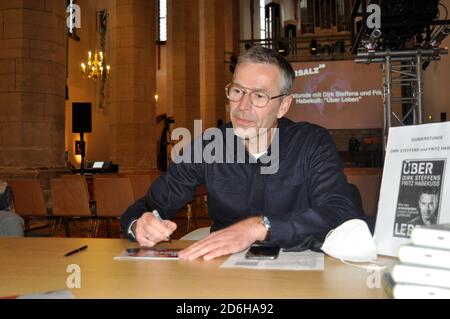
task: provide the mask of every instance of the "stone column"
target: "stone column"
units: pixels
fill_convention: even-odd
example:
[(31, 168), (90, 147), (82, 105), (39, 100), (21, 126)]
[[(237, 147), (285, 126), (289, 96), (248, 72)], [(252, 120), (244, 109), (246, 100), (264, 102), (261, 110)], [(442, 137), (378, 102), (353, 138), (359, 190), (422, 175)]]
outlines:
[(199, 75), (199, 8), (199, 0), (168, 0), (168, 28), (167, 51), (167, 79), (168, 115), (173, 115), (176, 121), (174, 127), (187, 127), (193, 136), (193, 121), (200, 118)]
[(66, 64), (66, 12), (65, 1), (53, 0), (24, 0), (20, 1), (0, 1), (0, 178), (15, 176), (29, 176), (40, 177), (45, 180), (55, 172), (64, 169), (64, 123)]
[(110, 132), (111, 136), (110, 147), (111, 160), (119, 165), (120, 171), (145, 171), (156, 167), (155, 106), (154, 96), (156, 88), (156, 10), (156, 1), (140, 0), (115, 0), (111, 7), (111, 23), (110, 46), (111, 50), (110, 103), (107, 107), (111, 108), (110, 117)]
[(204, 129), (211, 127), (216, 127), (218, 118), (225, 122), (226, 113), (225, 110), (226, 100), (224, 91), (225, 81), (224, 63), (225, 59), (225, 33), (224, 16), (228, 12), (224, 12), (226, 4), (229, 0), (200, 0), (199, 16), (200, 26), (200, 97), (201, 117), (203, 121)]
[[(239, 39), (240, 39), (239, 23), (240, 19), (239, 2), (241, 0), (230, 0), (225, 2), (225, 8), (224, 10), (225, 14), (224, 18), (225, 32), (225, 50), (228, 61), (232, 55), (238, 56), (240, 53)], [(225, 76), (225, 83), (231, 83), (234, 74), (230, 71), (230, 64), (224, 64)], [(227, 105), (226, 110), (226, 122), (230, 121), (228, 105), (228, 101), (226, 101)]]

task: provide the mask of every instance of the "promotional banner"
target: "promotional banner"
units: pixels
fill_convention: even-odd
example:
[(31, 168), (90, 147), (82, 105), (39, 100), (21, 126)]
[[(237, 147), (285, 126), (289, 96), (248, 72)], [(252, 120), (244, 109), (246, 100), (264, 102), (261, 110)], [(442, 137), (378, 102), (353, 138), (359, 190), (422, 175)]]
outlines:
[(410, 234), (416, 225), (429, 225), (446, 223), (450, 222), (449, 180), (448, 163), (450, 155), (450, 122), (428, 124), (397, 127), (390, 129), (386, 152), (375, 231), (375, 240), (377, 244), (377, 249), (379, 254), (391, 256), (397, 256), (398, 249), (401, 245), (410, 243)]
[(299, 62), (292, 63), (296, 76), (292, 92), (294, 100), (286, 117), (296, 122), (305, 121), (320, 125), (328, 129), (383, 128), (382, 82), (380, 66), (376, 64), (356, 64), (353, 60), (343, 61)]

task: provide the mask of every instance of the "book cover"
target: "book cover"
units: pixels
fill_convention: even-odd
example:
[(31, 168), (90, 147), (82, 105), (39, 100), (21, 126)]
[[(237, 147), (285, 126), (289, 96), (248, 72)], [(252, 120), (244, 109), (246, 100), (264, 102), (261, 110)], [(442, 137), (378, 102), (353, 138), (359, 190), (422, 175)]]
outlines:
[(440, 224), (428, 226), (416, 226), (411, 233), (411, 239), (414, 244), (420, 246), (434, 247), (435, 248), (450, 249), (450, 222), (445, 224)]
[(450, 270), (441, 269), (439, 268), (424, 267), (413, 265), (399, 264), (394, 266), (391, 272), (394, 280), (399, 283), (406, 283), (423, 285), (427, 285), (445, 288), (450, 288)]
[(433, 248), (409, 244), (401, 247), (398, 252), (398, 257), (400, 261), (404, 263), (408, 263), (418, 265), (440, 268), (450, 269), (450, 250), (437, 249)]
[(139, 247), (137, 248), (129, 248), (125, 250), (118, 255), (113, 258), (115, 260), (178, 260), (178, 253), (182, 249), (165, 248), (151, 247)]
[(392, 278), (391, 273), (388, 272), (383, 274), (382, 285), (387, 294), (392, 298), (397, 299), (450, 299), (450, 289), (424, 285), (416, 285), (412, 284), (398, 283)]

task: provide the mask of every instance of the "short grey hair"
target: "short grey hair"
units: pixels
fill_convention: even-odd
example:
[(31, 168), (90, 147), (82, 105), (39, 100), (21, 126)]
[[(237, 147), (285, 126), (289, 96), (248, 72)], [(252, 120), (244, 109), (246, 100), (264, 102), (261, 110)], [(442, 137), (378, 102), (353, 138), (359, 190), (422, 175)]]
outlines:
[(260, 46), (254, 46), (239, 56), (237, 66), (242, 63), (259, 63), (274, 64), (280, 69), (282, 77), (281, 89), (283, 94), (289, 94), (294, 82), (295, 78), (295, 73), (290, 63), (282, 56), (275, 51), (271, 49)]

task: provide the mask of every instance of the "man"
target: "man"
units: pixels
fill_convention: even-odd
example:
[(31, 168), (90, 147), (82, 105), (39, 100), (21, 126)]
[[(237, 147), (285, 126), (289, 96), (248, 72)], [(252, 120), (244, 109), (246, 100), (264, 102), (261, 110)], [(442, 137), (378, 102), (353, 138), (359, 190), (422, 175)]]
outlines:
[(437, 223), (437, 210), (439, 198), (438, 194), (434, 193), (434, 191), (426, 190), (421, 193), (419, 198), (418, 203), (420, 214), (421, 215), (415, 218), (410, 222), (416, 225), (432, 225)]
[(18, 215), (12, 211), (13, 206), (12, 203), (12, 196), (11, 189), (6, 182), (0, 181), (0, 237), (24, 237), (24, 222), (22, 218)]
[[(234, 132), (233, 142), (245, 146), (244, 160), (235, 154), (234, 163), (186, 163), (172, 164), (168, 171), (153, 183), (146, 196), (131, 206), (121, 218), (122, 227), (131, 239), (136, 239), (141, 246), (152, 246), (167, 239), (176, 228), (176, 224), (167, 220), (193, 198), (197, 185), (205, 184), (208, 194), (208, 212), (213, 221), (210, 235), (180, 252), (179, 258), (189, 260), (201, 257), (207, 260), (244, 250), (256, 241), (264, 241), (284, 247), (296, 246), (311, 235), (321, 240), (332, 229), (349, 219), (357, 217), (357, 211), (351, 199), (352, 194), (343, 172), (343, 166), (335, 146), (326, 129), (307, 123), (294, 123), (283, 117), (289, 109), (293, 98), (288, 94), (296, 76), (290, 64), (273, 50), (254, 46), (239, 57), (232, 82), (225, 89), (229, 100), (231, 124), (219, 128), (224, 132), (228, 128)], [(267, 174), (262, 172), (268, 157), (277, 167)], [(224, 153), (236, 152), (233, 143), (225, 142)], [(155, 208), (161, 219), (152, 212)], [(274, 133), (269, 129), (277, 129)]]

